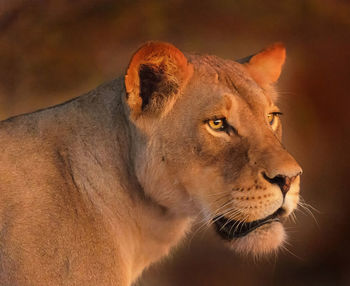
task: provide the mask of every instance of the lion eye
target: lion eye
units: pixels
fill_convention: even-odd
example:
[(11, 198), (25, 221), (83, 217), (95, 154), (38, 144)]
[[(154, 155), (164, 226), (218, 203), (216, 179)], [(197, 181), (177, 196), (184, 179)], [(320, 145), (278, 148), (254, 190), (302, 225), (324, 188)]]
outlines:
[(278, 124), (278, 120), (277, 120), (280, 115), (282, 115), (282, 113), (280, 112), (273, 112), (268, 114), (267, 115), (267, 120), (273, 130), (275, 130), (276, 129)]
[(272, 113), (271, 113), (267, 115), (267, 118), (270, 125), (274, 125), (273, 124), (275, 120), (276, 115)]
[(225, 120), (223, 119), (213, 119), (208, 121), (208, 124), (210, 128), (216, 131), (223, 130), (225, 127)]

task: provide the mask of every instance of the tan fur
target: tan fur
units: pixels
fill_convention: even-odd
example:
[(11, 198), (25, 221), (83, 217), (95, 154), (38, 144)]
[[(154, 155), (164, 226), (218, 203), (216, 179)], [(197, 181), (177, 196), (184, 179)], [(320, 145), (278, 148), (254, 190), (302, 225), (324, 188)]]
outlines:
[(257, 83), (265, 87), (265, 86), (276, 82), (280, 75), (282, 67), (285, 61), (286, 54), (284, 46), (282, 43), (275, 43), (275, 44), (255, 55), (251, 58), (249, 62), (245, 64), (245, 66), (250, 74), (254, 79)]
[[(184, 236), (197, 216), (204, 212), (209, 223), (216, 215), (224, 214), (234, 220), (251, 221), (260, 219), (283, 207), (287, 216), (294, 210), (298, 202), (300, 167), (282, 146), (280, 125), (273, 131), (265, 116), (277, 109), (270, 97), (270, 82), (257, 84), (246, 65), (212, 56), (183, 55), (179, 50), (169, 44), (159, 43), (147, 43), (134, 56), (124, 78), (117, 79), (65, 104), (2, 121), (0, 127), (0, 285), (130, 285), (142, 273), (143, 269), (167, 254)], [(229, 245), (239, 251), (256, 254), (272, 252), (282, 243), (285, 235), (281, 223), (275, 222), (262, 226), (244, 237), (231, 241)], [(280, 174), (296, 178), (284, 200), (280, 188), (263, 178), (262, 171), (271, 178)], [(238, 134), (219, 133), (208, 128), (205, 120), (224, 117), (237, 130)], [(261, 54), (264, 62), (275, 61), (276, 52)], [(273, 74), (279, 74), (281, 65), (266, 65), (276, 69)]]

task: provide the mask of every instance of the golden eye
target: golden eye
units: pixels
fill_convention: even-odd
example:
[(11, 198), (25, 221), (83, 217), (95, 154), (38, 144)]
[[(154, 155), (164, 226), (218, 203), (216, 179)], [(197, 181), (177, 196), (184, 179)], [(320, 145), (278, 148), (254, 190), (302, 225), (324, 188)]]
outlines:
[(278, 124), (279, 120), (278, 122), (278, 118), (282, 113), (280, 112), (274, 112), (267, 114), (267, 120), (269, 124), (270, 124), (272, 129), (275, 130), (277, 128)]
[(217, 131), (220, 130), (224, 129), (225, 125), (224, 123), (224, 119), (213, 119), (208, 121), (208, 124), (210, 128)]
[(267, 115), (267, 119), (270, 125), (274, 125), (273, 124), (275, 120), (276, 114), (272, 113), (271, 113)]

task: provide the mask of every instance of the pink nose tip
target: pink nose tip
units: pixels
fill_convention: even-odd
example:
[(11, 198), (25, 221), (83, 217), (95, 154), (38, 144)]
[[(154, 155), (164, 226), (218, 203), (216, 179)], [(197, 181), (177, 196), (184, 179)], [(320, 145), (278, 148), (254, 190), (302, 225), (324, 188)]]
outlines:
[(279, 186), (281, 190), (283, 195), (285, 196), (289, 190), (291, 185), (297, 176), (289, 177), (282, 175), (278, 175), (272, 178), (268, 177), (264, 172), (263, 175), (264, 179), (272, 184), (275, 184)]

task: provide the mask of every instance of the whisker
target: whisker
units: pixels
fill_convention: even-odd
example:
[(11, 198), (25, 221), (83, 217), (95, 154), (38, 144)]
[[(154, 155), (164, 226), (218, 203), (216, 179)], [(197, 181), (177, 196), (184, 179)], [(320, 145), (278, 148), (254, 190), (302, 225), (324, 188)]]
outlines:
[(235, 222), (231, 227), (229, 233), (231, 233), (233, 229), (233, 232), (236, 232), (237, 231), (239, 227), (241, 227), (240, 231), (242, 229), (243, 225), (246, 221), (248, 217), (248, 215), (246, 215), (238, 221)]
[(306, 203), (306, 202), (302, 196), (300, 196), (300, 198), (299, 205), (300, 203), (306, 206), (310, 209), (320, 214), (322, 212), (318, 210), (318, 209), (311, 205), (312, 204)]
[(225, 192), (211, 193), (206, 196), (210, 197), (214, 197), (224, 195), (222, 196), (227, 195), (231, 194), (231, 191), (227, 191)]
[(282, 245), (280, 246), (282, 251), (284, 250), (285, 251), (296, 258), (302, 261), (304, 261), (304, 259), (295, 254), (284, 245)]
[(305, 215), (309, 214), (313, 219), (316, 225), (319, 227), (318, 221), (317, 220), (315, 216), (312, 211), (307, 207), (309, 206), (303, 205), (305, 204), (299, 202), (298, 205), (305, 210), (306, 213), (304, 213)]
[(228, 205), (232, 203), (233, 201), (233, 199), (231, 199), (225, 203), (215, 210), (213, 213), (218, 213), (219, 211), (220, 210), (224, 208)]
[(295, 224), (297, 223), (297, 218), (295, 213), (293, 212), (289, 215), (288, 219), (289, 217), (291, 221)]
[(230, 220), (227, 220), (223, 226), (220, 228), (222, 229), (231, 221), (236, 219), (234, 218), (237, 218), (239, 214), (240, 214), (242, 213), (238, 210), (230, 210), (232, 211), (228, 211), (225, 215), (229, 214), (230, 216)]
[[(219, 216), (215, 217), (211, 220), (209, 225), (213, 224), (217, 221), (223, 217), (228, 216), (226, 215), (230, 215), (230, 219), (233, 220), (240, 214), (240, 211), (235, 209), (228, 209)], [(227, 224), (225, 222), (225, 225), (223, 227)]]
[(317, 212), (319, 215), (321, 212), (311, 205), (304, 202), (299, 202), (298, 204), (307, 208), (311, 211)]

